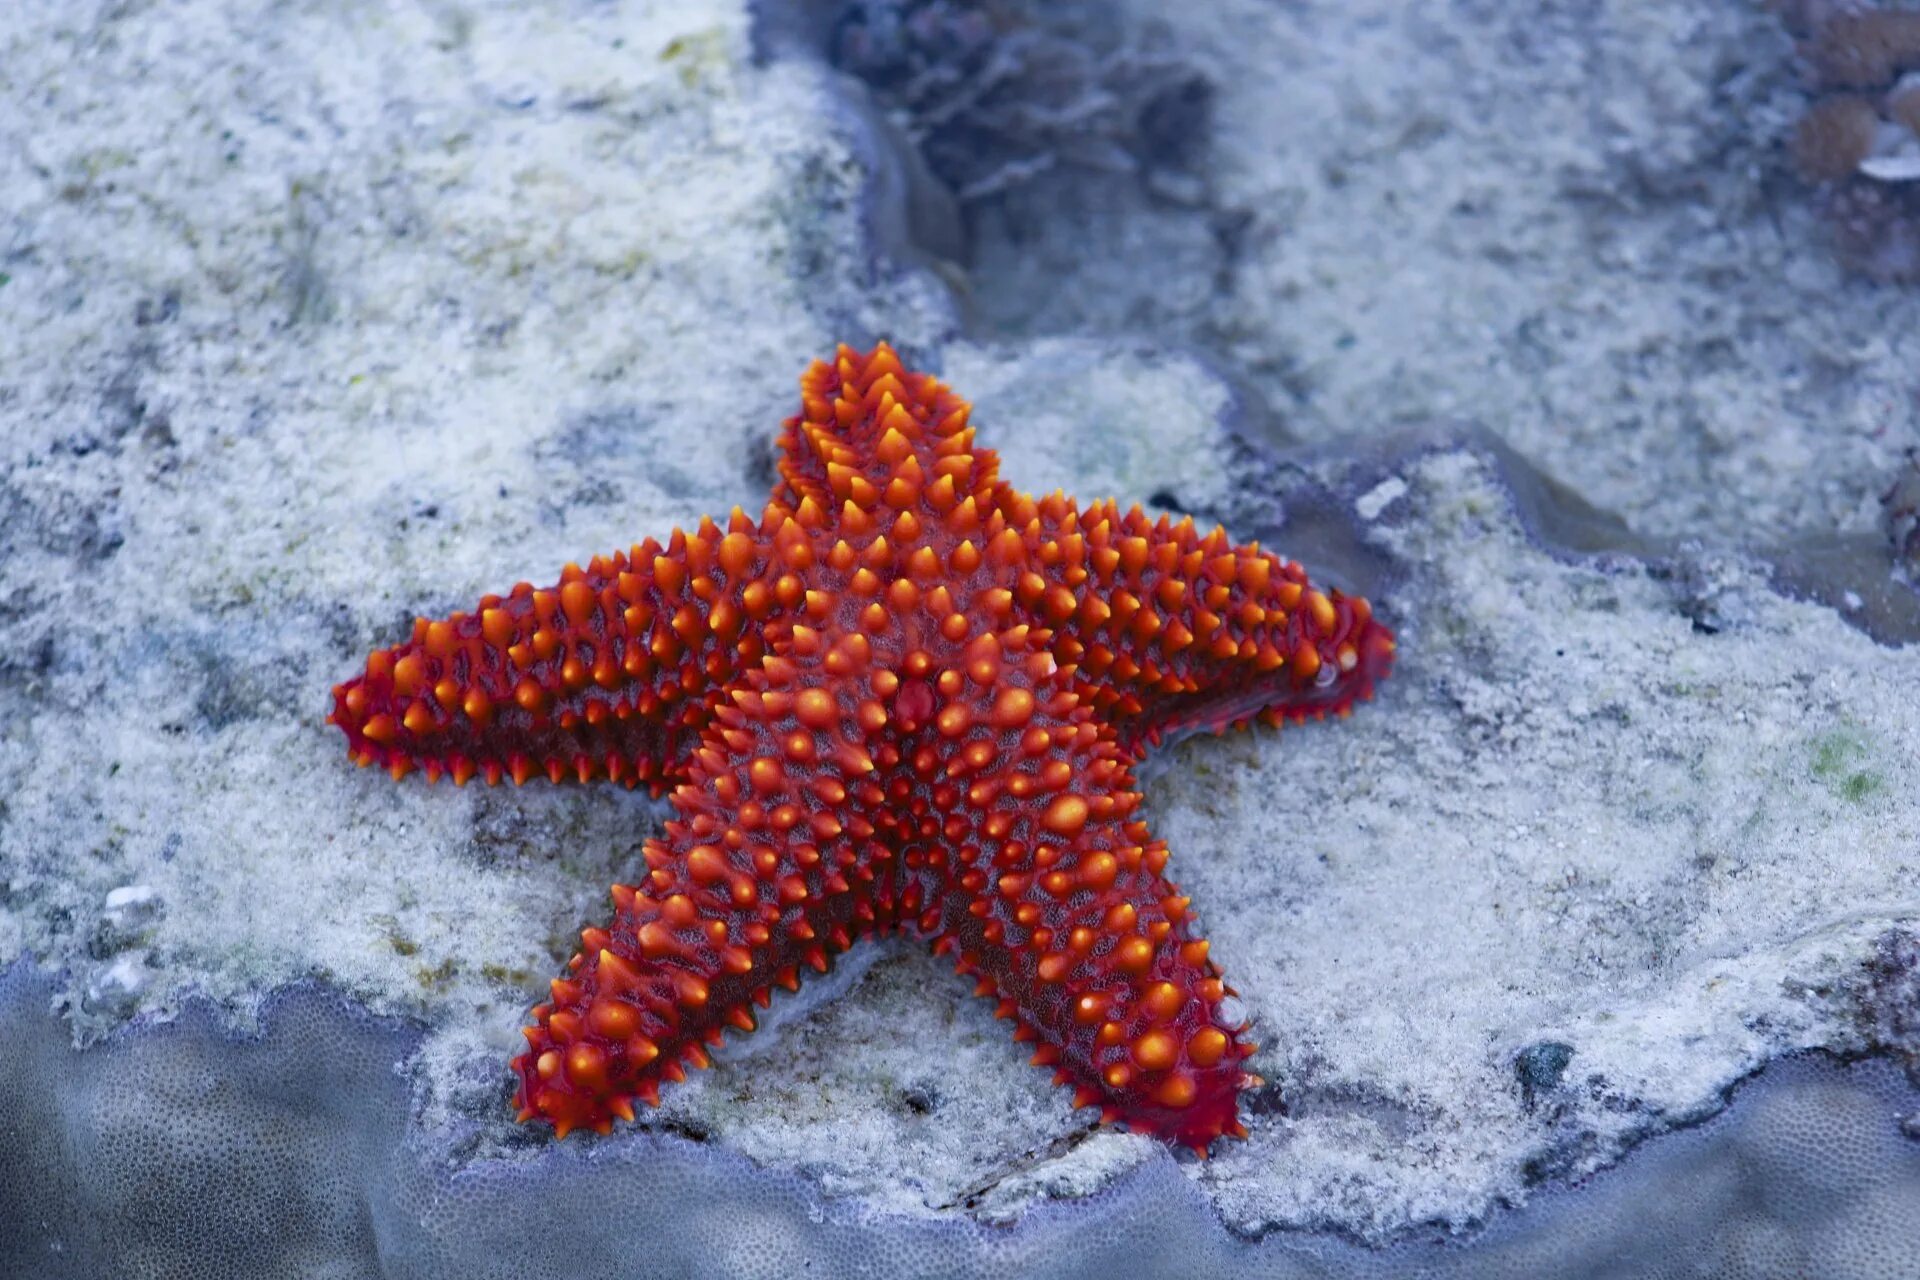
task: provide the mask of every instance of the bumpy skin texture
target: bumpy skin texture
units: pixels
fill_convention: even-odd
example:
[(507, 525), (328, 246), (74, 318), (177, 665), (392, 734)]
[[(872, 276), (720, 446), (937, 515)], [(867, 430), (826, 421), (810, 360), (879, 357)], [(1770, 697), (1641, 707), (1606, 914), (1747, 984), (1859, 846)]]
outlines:
[(1202, 1149), (1221, 1133), (1244, 1136), (1235, 1105), (1253, 1046), (1219, 1012), (1226, 991), (1187, 903), (1163, 874), (1169, 854), (1140, 821), (1132, 765), (1167, 734), (1346, 713), (1389, 669), (1394, 642), (1363, 599), (1311, 588), (1300, 565), (1107, 502), (1082, 509), (1060, 494), (1037, 501), (998, 480), (995, 454), (974, 447), (966, 403), (882, 344), (864, 357), (846, 348), (802, 376), (803, 412), (785, 424), (780, 482), (757, 522), (735, 510), (725, 534), (712, 524), (566, 571), (550, 591), (524, 585), (441, 621), (419, 621), (409, 642), (372, 654), (363, 675), (335, 689), (334, 715), (355, 761), (428, 776), (597, 779), (671, 789), (676, 817), (645, 848), (646, 878), (613, 888), (613, 921), (591, 929), (526, 1032), (530, 1051), (514, 1060), (521, 1118), (604, 1130), (706, 1058), (727, 1027), (753, 1029), (753, 1008), (868, 933), (905, 929), (951, 954), (1064, 1084), (1108, 1119)]

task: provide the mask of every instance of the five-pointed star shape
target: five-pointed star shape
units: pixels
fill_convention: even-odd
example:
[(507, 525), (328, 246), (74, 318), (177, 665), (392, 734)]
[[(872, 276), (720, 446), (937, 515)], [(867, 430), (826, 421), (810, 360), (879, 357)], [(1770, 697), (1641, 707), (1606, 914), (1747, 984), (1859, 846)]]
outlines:
[(1059, 493), (1037, 501), (998, 479), (996, 455), (975, 445), (966, 402), (882, 344), (864, 357), (846, 348), (802, 376), (802, 409), (782, 433), (781, 480), (757, 521), (742, 514), (565, 571), (550, 591), (524, 584), (441, 621), (419, 620), (408, 642), (372, 653), (363, 675), (335, 689), (334, 716), (358, 762), (455, 779), (597, 778), (670, 789), (675, 816), (644, 848), (645, 877), (613, 888), (614, 919), (590, 929), (526, 1032), (530, 1050), (514, 1060), (521, 1118), (604, 1130), (706, 1058), (727, 1027), (751, 1031), (754, 1007), (867, 934), (902, 928), (951, 953), (1076, 1097), (1112, 1120), (1202, 1149), (1222, 1132), (1244, 1136), (1235, 1105), (1252, 1047), (1220, 1011), (1226, 991), (1185, 899), (1164, 875), (1169, 852), (1140, 822), (1132, 765), (1165, 735), (1344, 712), (1388, 671), (1394, 643), (1363, 599), (1312, 588), (1299, 564), (1106, 501), (1081, 508)]

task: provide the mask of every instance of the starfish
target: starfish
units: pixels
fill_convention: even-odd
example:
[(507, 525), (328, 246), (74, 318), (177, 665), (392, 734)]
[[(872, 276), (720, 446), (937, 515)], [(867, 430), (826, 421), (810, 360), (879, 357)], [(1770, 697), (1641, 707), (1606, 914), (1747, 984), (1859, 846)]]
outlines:
[(780, 479), (757, 521), (736, 508), (724, 533), (712, 522), (564, 572), (552, 590), (522, 585), (439, 621), (418, 620), (407, 642), (372, 653), (362, 675), (336, 688), (333, 715), (356, 762), (429, 777), (605, 780), (669, 790), (674, 817), (644, 847), (645, 877), (612, 888), (613, 920), (590, 929), (524, 1032), (530, 1049), (513, 1061), (520, 1119), (605, 1131), (707, 1059), (727, 1028), (752, 1031), (755, 1009), (867, 935), (903, 930), (950, 954), (1082, 1106), (1099, 1106), (1103, 1119), (1197, 1148), (1246, 1132), (1236, 1109), (1254, 1047), (1221, 1007), (1228, 990), (1189, 905), (1165, 875), (1169, 851), (1141, 822), (1133, 769), (1147, 748), (1188, 732), (1344, 715), (1389, 670), (1394, 642), (1363, 598), (1311, 587), (1300, 564), (1105, 500), (1083, 508), (1059, 493), (1037, 500), (1000, 481), (995, 453), (975, 446), (967, 402), (881, 344), (864, 356), (844, 347), (801, 377), (802, 408), (780, 435)]

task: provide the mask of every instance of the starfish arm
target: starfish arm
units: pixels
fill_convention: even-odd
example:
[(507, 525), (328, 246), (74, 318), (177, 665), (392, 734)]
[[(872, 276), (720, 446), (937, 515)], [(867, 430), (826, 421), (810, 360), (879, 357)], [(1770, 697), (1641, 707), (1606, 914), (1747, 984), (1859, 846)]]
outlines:
[[(929, 374), (907, 371), (887, 343), (865, 357), (842, 345), (832, 362), (815, 362), (801, 378), (802, 412), (784, 423), (774, 507), (841, 515), (841, 532), (858, 536), (879, 530), (906, 545), (927, 536), (940, 556), (983, 554), (1007, 607), (1056, 631), (1056, 657), (1082, 669), (1082, 687), (1115, 724), (1130, 749), (1197, 728), (1221, 731), (1261, 716), (1270, 723), (1348, 712), (1389, 670), (1394, 641), (1364, 598), (1313, 588), (1301, 566), (1250, 546), (1235, 547), (1219, 527), (1202, 537), (1191, 521), (1150, 520), (1137, 505), (1123, 514), (1111, 500), (1081, 510), (1061, 492), (1037, 500), (1000, 480), (994, 451), (975, 447), (967, 403)], [(987, 600), (997, 617), (1007, 610)]]
[(332, 721), (346, 733), (350, 755), (361, 764), (379, 764), (399, 776), (421, 767), (431, 780), (447, 772), (458, 784), (479, 773), (489, 781), (605, 777), (630, 786), (647, 781), (657, 789), (679, 777), (722, 685), (763, 650), (762, 622), (781, 608), (774, 537), (736, 510), (727, 534), (706, 520), (693, 535), (675, 529), (665, 548), (652, 540), (582, 568), (570, 564), (554, 587), (540, 591), (523, 582), (504, 597), (488, 595), (472, 610), (435, 621), (420, 618), (407, 642), (372, 653), (363, 674), (335, 688)]
[[(998, 463), (991, 451), (969, 454), (973, 434), (966, 426), (972, 407), (932, 375), (906, 369), (891, 347), (883, 342), (865, 357), (842, 343), (831, 361), (815, 361), (801, 377), (802, 413), (786, 420), (779, 438), (779, 481), (771, 496), (774, 504), (797, 510), (809, 498), (823, 511), (836, 511), (849, 499), (864, 507), (878, 497), (897, 498), (882, 491), (895, 479), (913, 485), (915, 499), (922, 485), (937, 485), (942, 474), (950, 476), (948, 493), (992, 490)], [(941, 460), (965, 459), (959, 467)], [(901, 469), (910, 454), (914, 462)]]
[(1123, 513), (1109, 501), (1078, 511), (1057, 494), (1038, 503), (1037, 559), (1062, 567), (1064, 580), (1080, 579), (1070, 596), (1057, 584), (1040, 604), (1057, 630), (1060, 659), (1079, 665), (1085, 687), (1131, 748), (1192, 730), (1222, 731), (1260, 717), (1270, 724), (1347, 712), (1356, 700), (1366, 700), (1390, 668), (1394, 641), (1364, 598), (1313, 586), (1301, 565), (1262, 551), (1257, 544), (1234, 546), (1220, 527), (1202, 536), (1191, 521), (1150, 520), (1137, 506)]
[[(825, 971), (829, 958), (866, 933), (890, 928), (922, 906), (916, 887), (903, 893), (891, 852), (865, 814), (880, 814), (885, 803), (866, 742), (883, 714), (866, 688), (855, 688), (820, 651), (815, 633), (801, 628), (792, 646), (799, 656), (772, 656), (729, 688), (671, 801), (678, 816), (643, 850), (648, 873), (637, 887), (614, 886), (615, 917), (608, 927), (584, 930), (581, 948), (526, 1032), (530, 1051), (515, 1060), (522, 1119), (546, 1118), (561, 1135), (578, 1126), (606, 1130), (614, 1117), (633, 1119), (633, 1099), (655, 1104), (660, 1082), (684, 1079), (684, 1063), (707, 1066), (704, 1045), (719, 1044), (724, 1028), (754, 1029), (753, 1005), (767, 1006), (773, 985), (794, 989), (802, 965)], [(840, 655), (867, 653), (861, 637)]]
[(1133, 817), (1141, 800), (1117, 736), (1076, 690), (1071, 669), (1056, 668), (1043, 631), (1032, 632), (1027, 650), (1019, 629), (969, 646), (967, 669), (999, 663), (990, 683), (956, 683), (935, 716), (942, 765), (919, 790), (942, 823), (949, 889), (920, 921), (941, 950), (957, 951), (961, 970), (979, 976), (978, 993), (999, 998), (998, 1015), (1017, 1019), (1017, 1039), (1039, 1041), (1033, 1062), (1056, 1067), (1056, 1081), (1076, 1085), (1075, 1105), (1099, 1105), (1104, 1118), (1202, 1149), (1222, 1133), (1245, 1136), (1236, 1116), (1237, 1093), (1249, 1081), (1240, 1064), (1254, 1050), (1219, 1010), (1226, 991), (1184, 899), (1164, 875), (1168, 849)]

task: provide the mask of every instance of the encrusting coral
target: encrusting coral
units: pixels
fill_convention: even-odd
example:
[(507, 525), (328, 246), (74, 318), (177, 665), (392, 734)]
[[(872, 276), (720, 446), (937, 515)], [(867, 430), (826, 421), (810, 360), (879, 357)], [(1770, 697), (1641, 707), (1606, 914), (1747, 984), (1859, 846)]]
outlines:
[(967, 403), (882, 344), (864, 357), (846, 348), (802, 376), (802, 413), (785, 423), (779, 482), (758, 521), (743, 514), (566, 571), (552, 590), (522, 585), (440, 621), (419, 620), (408, 642), (372, 653), (363, 675), (336, 688), (333, 716), (358, 763), (455, 780), (598, 779), (670, 789), (676, 817), (644, 848), (645, 878), (613, 889), (613, 922), (588, 929), (515, 1060), (521, 1118), (604, 1130), (706, 1058), (727, 1027), (752, 1030), (754, 1008), (866, 934), (904, 929), (951, 953), (1076, 1097), (1111, 1120), (1202, 1149), (1219, 1134), (1245, 1135), (1236, 1113), (1251, 1044), (1221, 1010), (1227, 991), (1185, 899), (1164, 875), (1169, 850), (1140, 822), (1132, 765), (1170, 734), (1345, 714), (1389, 669), (1394, 642), (1363, 599), (1311, 587), (1300, 564), (1107, 501), (1081, 508), (1059, 493), (1037, 501), (999, 480), (994, 452), (975, 447)]
[(1183, 203), (1197, 203), (1203, 185), (1192, 171), (1211, 111), (1215, 88), (1198, 69), (1175, 56), (1168, 42), (1123, 38), (1100, 50), (1067, 31), (1049, 29), (1049, 7), (961, 0), (853, 0), (838, 13), (827, 50), (831, 63), (865, 82), (962, 205), (992, 199), (1055, 169), (1136, 174), (1157, 193)]
[(1883, 281), (1920, 281), (1920, 148), (1920, 55), (1920, 12), (1872, 7), (1849, 0), (1794, 0), (1781, 6), (1786, 23), (1798, 39), (1810, 83), (1820, 95), (1799, 122), (1789, 147), (1802, 175), (1819, 184), (1842, 262), (1861, 274)]

